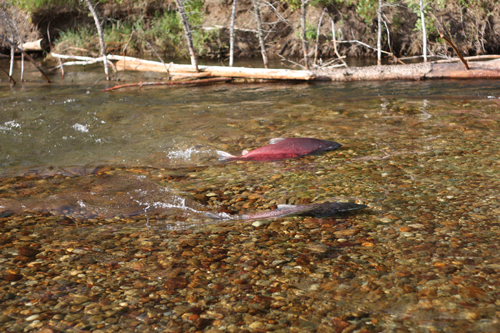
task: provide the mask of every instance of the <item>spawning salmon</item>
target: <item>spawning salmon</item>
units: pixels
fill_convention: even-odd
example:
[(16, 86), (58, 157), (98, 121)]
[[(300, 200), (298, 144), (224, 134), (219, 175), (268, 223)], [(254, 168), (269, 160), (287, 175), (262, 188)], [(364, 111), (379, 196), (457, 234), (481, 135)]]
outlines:
[(323, 140), (312, 138), (275, 138), (270, 141), (270, 145), (264, 146), (250, 151), (244, 150), (241, 156), (237, 156), (221, 151), (217, 151), (220, 159), (225, 161), (238, 160), (268, 161), (292, 158), (318, 153), (324, 151), (333, 150), (342, 146), (336, 142)]
[(331, 216), (340, 213), (363, 209), (369, 206), (366, 205), (346, 202), (326, 202), (321, 204), (301, 205), (278, 205), (278, 209), (274, 210), (257, 213), (249, 215), (242, 215), (241, 218), (250, 220), (270, 218), (276, 218), (291, 215), (313, 216), (319, 218)]

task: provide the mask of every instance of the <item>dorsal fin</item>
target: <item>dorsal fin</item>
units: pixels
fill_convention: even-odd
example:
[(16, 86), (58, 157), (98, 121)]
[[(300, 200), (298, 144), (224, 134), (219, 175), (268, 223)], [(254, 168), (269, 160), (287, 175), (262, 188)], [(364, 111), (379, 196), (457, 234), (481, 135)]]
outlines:
[(282, 141), (286, 140), (288, 138), (274, 138), (270, 140), (270, 144), (275, 144)]
[(249, 153), (249, 151), (247, 150), (243, 150), (242, 152), (242, 156), (243, 156)]

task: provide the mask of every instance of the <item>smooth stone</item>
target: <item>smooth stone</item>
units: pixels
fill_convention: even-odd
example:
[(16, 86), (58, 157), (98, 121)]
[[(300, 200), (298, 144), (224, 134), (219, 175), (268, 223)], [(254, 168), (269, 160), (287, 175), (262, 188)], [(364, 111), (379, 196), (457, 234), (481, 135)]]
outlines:
[(39, 314), (35, 314), (33, 315), (32, 315), (27, 318), (26, 317), (26, 321), (33, 321), (41, 317), (41, 315)]
[(13, 318), (11, 318), (8, 316), (4, 315), (0, 315), (0, 323), (5, 323), (9, 321), (13, 320)]

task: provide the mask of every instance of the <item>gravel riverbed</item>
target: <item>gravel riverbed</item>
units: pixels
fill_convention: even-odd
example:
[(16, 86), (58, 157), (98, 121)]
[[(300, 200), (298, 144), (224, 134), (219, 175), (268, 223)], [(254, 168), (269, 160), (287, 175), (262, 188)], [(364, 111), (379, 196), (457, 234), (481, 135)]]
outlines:
[[(476, 106), (471, 102), (468, 110), (452, 113), (434, 111), (432, 120), (418, 121), (410, 117), (369, 114), (371, 126), (358, 129), (353, 125), (339, 125), (336, 129), (344, 147), (337, 151), (293, 160), (268, 163), (237, 162), (180, 169), (103, 167), (86, 174), (70, 175), (60, 172), (42, 176), (26, 175), (0, 179), (0, 266), (0, 331), (9, 332), (321, 332), (500, 332), (500, 235), (498, 107), (494, 104)], [(218, 221), (202, 215), (164, 214), (132, 217), (92, 215), (68, 209), (66, 203), (57, 206), (57, 200), (80, 190), (79, 184), (94, 184), (97, 178), (103, 181), (124, 180), (136, 175), (185, 198), (208, 212), (237, 215), (273, 209), (280, 204), (308, 204), (338, 200), (367, 204), (368, 208), (349, 214), (325, 218), (293, 217), (254, 221), (232, 220)], [(230, 152), (240, 150), (229, 139), (219, 138)], [(22, 203), (26, 209), (9, 210), (9, 203)], [(325, 133), (324, 138), (335, 138), (334, 133)], [(377, 133), (369, 132), (381, 122)]]

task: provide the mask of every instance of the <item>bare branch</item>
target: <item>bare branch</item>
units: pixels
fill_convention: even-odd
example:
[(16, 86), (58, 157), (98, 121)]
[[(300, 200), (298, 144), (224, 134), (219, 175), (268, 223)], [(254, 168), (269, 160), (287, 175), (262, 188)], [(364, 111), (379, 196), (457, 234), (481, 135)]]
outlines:
[(106, 80), (110, 81), (110, 79), (108, 71), (108, 67), (106, 55), (106, 47), (105, 47), (103, 34), (97, 13), (90, 0), (85, 0), (91, 12), (95, 22), (99, 37), (101, 52), (102, 57), (103, 55), (104, 72), (105, 70)]
[(49, 78), (47, 77), (43, 71), (39, 66), (32, 58), (32, 57), (28, 55), (25, 51), (20, 49), (14, 42), (9, 40), (8, 38), (1, 34), (0, 33), (0, 38), (4, 39), (7, 43), (9, 43), (12, 47), (17, 49), (27, 57), (35, 66), (42, 74), (47, 82), (49, 83), (51, 82)]
[(191, 63), (193, 67), (194, 67), (196, 72), (199, 72), (198, 66), (198, 62), (194, 49), (192, 39), (192, 35), (190, 27), (184, 6), (182, 0), (175, 0), (175, 1), (177, 5), (178, 12), (181, 17), (181, 20), (183, 24), (187, 44), (191, 59)]
[(317, 62), (318, 51), (320, 32), (321, 26), (323, 18), (327, 10), (328, 9), (324, 8), (320, 17), (318, 24), (317, 31), (317, 35), (315, 48), (314, 59), (314, 64), (318, 63)]
[(339, 59), (342, 59), (342, 61), (343, 65), (347, 67), (347, 65), (345, 61), (344, 62), (343, 57), (341, 57), (337, 49), (336, 34), (335, 30), (335, 26), (334, 19), (331, 20), (332, 30), (332, 36), (333, 40), (334, 48), (335, 53)]

